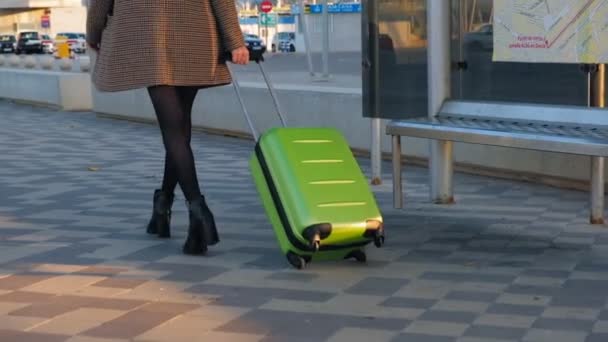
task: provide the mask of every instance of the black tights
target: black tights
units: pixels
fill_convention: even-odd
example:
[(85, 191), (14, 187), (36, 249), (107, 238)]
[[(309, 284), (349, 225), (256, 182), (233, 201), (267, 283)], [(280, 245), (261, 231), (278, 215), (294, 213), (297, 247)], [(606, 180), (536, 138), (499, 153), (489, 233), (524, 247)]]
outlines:
[(191, 138), (191, 110), (199, 88), (193, 87), (159, 86), (148, 87), (149, 94), (153, 104), (161, 131), (166, 153), (164, 174), (162, 186), (162, 191), (172, 195), (178, 183), (188, 201), (193, 201), (201, 197), (193, 154), (190, 146)]

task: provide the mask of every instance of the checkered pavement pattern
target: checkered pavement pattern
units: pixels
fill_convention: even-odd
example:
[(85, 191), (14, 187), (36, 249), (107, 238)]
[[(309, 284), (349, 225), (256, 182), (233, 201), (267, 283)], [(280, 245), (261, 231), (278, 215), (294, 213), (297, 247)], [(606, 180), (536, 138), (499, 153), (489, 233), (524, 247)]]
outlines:
[[(0, 341), (88, 342), (153, 341), (327, 341), (490, 342), (523, 341), (608, 341), (608, 229), (587, 225), (587, 193), (461, 174), (455, 176), (456, 205), (438, 206), (428, 202), (428, 180), (425, 168), (405, 167), (406, 209), (392, 210), (390, 174), (385, 174), (385, 184), (373, 188), (386, 218), (387, 245), (379, 250), (370, 245), (366, 264), (349, 261), (313, 263), (303, 270), (294, 270), (281, 254), (256, 193), (247, 166), (253, 142), (198, 133), (192, 138), (201, 184), (217, 219), (222, 240), (206, 257), (182, 255), (180, 248), (187, 231), (187, 211), (180, 191), (174, 206), (172, 239), (162, 240), (145, 234), (145, 226), (151, 212), (153, 191), (161, 182), (164, 155), (158, 126), (98, 117), (91, 113), (68, 113), (0, 101)], [(368, 161), (362, 158), (361, 165), (368, 172)]]

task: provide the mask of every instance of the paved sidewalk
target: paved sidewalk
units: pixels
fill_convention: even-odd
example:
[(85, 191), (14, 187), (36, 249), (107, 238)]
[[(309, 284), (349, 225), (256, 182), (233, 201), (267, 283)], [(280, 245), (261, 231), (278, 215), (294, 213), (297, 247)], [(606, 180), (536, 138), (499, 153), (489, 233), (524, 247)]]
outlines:
[(186, 233), (187, 217), (181, 192), (174, 206), (173, 239), (163, 241), (144, 234), (154, 188), (160, 183), (163, 150), (157, 126), (98, 118), (89, 113), (66, 113), (0, 102), (0, 342), (110, 341), (348, 341), (441, 341), (476, 342), (509, 341), (608, 341), (608, 229), (586, 225), (587, 194), (459, 174), (456, 178), (457, 205), (444, 207), (427, 204), (427, 170), (407, 167), (407, 209), (398, 212), (391, 208), (390, 182), (374, 189), (385, 213), (388, 243), (384, 249), (369, 248), (366, 266), (355, 262), (313, 263), (304, 271), (293, 270), (280, 253), (249, 176), (247, 161), (253, 145), (250, 141), (195, 134), (193, 140), (202, 186), (216, 215), (223, 240), (207, 257), (182, 256), (180, 249)]

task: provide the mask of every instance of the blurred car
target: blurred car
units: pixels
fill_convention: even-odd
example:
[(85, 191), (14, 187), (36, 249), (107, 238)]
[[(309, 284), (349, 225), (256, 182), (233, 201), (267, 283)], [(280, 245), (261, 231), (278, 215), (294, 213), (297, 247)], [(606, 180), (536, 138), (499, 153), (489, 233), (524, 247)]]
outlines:
[(476, 30), (465, 34), (464, 41), (464, 46), (473, 50), (480, 50), (489, 51), (493, 50), (493, 24), (483, 24)]
[(296, 50), (295, 46), (296, 32), (280, 32), (275, 34), (273, 38), (271, 46), (272, 52), (281, 51), (295, 52)]
[(76, 53), (82, 53), (86, 52), (86, 42), (85, 35), (81, 33), (73, 32), (61, 32), (57, 34), (54, 44), (57, 45), (66, 42), (70, 46), (70, 50)]
[(46, 34), (41, 35), (42, 41), (43, 52), (48, 54), (52, 54), (54, 51), (54, 43), (50, 36)]
[(16, 37), (13, 35), (0, 35), (0, 53), (14, 53), (16, 48), (17, 42)]
[(43, 49), (42, 42), (40, 34), (36, 31), (24, 31), (18, 34), (17, 45), (15, 51), (18, 54), (24, 53), (28, 54), (35, 53), (43, 53)]
[(262, 54), (266, 52), (266, 46), (263, 42), (257, 35), (251, 34), (244, 34), (244, 37), (246, 45), (251, 54), (253, 52), (257, 54)]

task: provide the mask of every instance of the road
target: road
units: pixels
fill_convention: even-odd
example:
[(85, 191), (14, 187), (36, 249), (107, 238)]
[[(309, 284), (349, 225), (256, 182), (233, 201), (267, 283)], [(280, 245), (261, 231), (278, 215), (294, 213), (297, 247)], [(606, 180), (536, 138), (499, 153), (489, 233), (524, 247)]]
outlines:
[[(269, 71), (295, 71), (308, 72), (308, 63), (306, 54), (294, 53), (277, 53), (275, 54), (267, 54), (266, 61)], [(331, 74), (346, 75), (354, 75), (360, 73), (361, 65), (361, 54), (358, 52), (336, 52), (329, 55), (329, 71)], [(322, 56), (319, 52), (312, 55), (314, 71), (318, 73), (322, 73)]]

